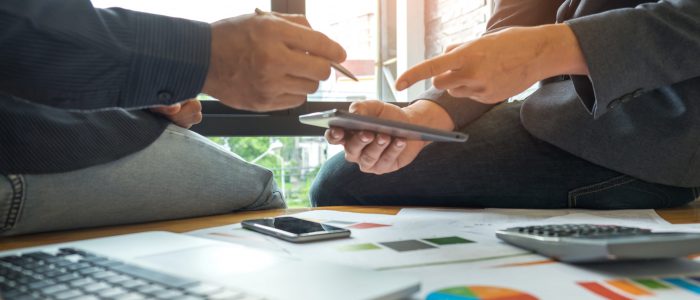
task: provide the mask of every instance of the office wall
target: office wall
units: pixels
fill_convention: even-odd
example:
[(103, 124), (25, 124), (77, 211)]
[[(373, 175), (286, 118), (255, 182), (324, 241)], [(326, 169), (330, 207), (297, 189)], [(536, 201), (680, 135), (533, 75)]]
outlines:
[(484, 32), (486, 22), (490, 13), (491, 5), (489, 0), (425, 0), (425, 14), (426, 34), (425, 38), (426, 52), (426, 57), (432, 57), (441, 53), (445, 47), (451, 44), (464, 42), (479, 36)]

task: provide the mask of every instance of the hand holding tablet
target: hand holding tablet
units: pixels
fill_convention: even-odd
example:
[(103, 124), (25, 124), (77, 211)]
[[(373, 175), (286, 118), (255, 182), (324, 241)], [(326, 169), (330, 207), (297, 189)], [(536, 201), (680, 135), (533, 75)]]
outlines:
[(464, 142), (469, 137), (464, 133), (450, 131), (454, 126), (449, 115), (438, 105), (430, 101), (418, 101), (408, 106), (403, 108), (377, 100), (367, 100), (353, 103), (350, 108), (354, 113), (335, 111), (330, 111), (300, 116), (300, 122), (330, 129), (325, 132), (325, 137), (329, 144), (336, 145), (342, 145), (344, 149), (344, 158), (347, 162), (356, 163), (359, 167), (360, 171), (379, 175), (396, 171), (412, 163), (425, 146), (435, 141), (448, 142)]
[(456, 132), (445, 131), (412, 124), (350, 113), (345, 111), (335, 109), (327, 111), (308, 114), (299, 116), (300, 122), (309, 125), (321, 127), (325, 128), (336, 127), (352, 130), (361, 130), (387, 134), (389, 136), (406, 138), (408, 140), (437, 141), (435, 142), (465, 142), (468, 138), (467, 134)]

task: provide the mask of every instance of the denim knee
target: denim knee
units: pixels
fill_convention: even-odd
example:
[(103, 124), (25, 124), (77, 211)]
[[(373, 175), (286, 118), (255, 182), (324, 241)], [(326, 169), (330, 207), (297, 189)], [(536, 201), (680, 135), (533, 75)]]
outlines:
[(23, 176), (19, 175), (4, 175), (0, 174), (0, 236), (5, 235), (11, 235), (13, 229), (19, 221), (25, 193), (25, 185)]
[(326, 206), (349, 205), (352, 197), (345, 191), (341, 187), (348, 178), (347, 170), (349, 165), (345, 160), (344, 153), (341, 152), (328, 160), (322, 167), (317, 176), (312, 184), (309, 194), (312, 206)]
[(622, 175), (597, 183), (577, 188), (569, 192), (569, 204), (571, 208), (594, 209), (653, 209), (677, 207), (687, 204), (695, 200), (698, 196), (696, 188), (687, 188), (670, 186), (643, 181), (626, 175)]

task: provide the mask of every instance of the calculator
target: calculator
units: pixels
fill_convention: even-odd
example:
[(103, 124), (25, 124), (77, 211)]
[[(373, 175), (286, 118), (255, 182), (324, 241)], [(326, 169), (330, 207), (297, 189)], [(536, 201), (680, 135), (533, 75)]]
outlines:
[(700, 254), (700, 233), (662, 232), (653, 232), (648, 229), (610, 225), (582, 224), (561, 224), (553, 225), (515, 227), (496, 231), (496, 236), (509, 244), (532, 251), (559, 261), (577, 263), (623, 260), (639, 260), (673, 258), (682, 257), (694, 254)]

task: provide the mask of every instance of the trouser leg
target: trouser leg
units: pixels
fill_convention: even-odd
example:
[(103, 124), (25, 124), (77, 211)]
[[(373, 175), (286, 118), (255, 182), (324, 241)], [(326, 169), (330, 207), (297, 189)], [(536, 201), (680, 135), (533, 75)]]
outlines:
[[(246, 162), (203, 137), (173, 125), (169, 127), (153, 144), (141, 151), (116, 161), (75, 171), (57, 174), (0, 176), (7, 183), (13, 178), (22, 184), (0, 184), (0, 202), (21, 199), (17, 218), (5, 228), (4, 235), (162, 220), (219, 214), (233, 211), (278, 208), (285, 207), (284, 200), (276, 185), (271, 171)], [(0, 215), (11, 208), (0, 205)]]

